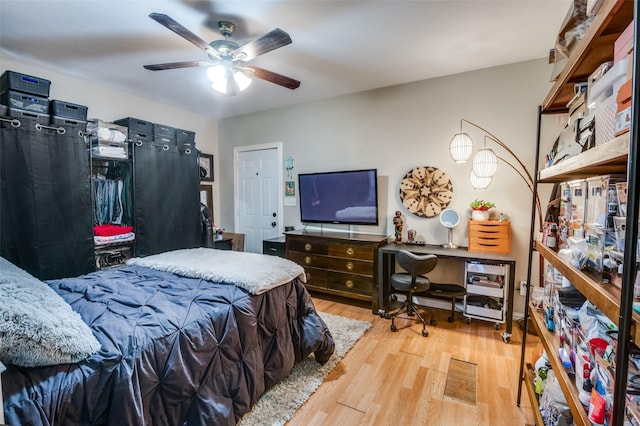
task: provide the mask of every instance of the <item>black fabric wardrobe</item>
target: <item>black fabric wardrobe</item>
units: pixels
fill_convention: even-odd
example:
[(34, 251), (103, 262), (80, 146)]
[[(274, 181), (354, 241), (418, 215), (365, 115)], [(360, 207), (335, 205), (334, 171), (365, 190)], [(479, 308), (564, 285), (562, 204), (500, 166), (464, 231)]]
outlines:
[(150, 141), (134, 141), (132, 145), (134, 152), (134, 224), (136, 236), (135, 256), (146, 256), (170, 250), (199, 247), (201, 243), (199, 176), (197, 153), (194, 147), (187, 145), (164, 144)]
[(33, 119), (21, 118), (13, 123), (20, 123), (19, 128), (3, 120), (0, 124), (0, 255), (40, 279), (51, 279), (80, 275), (95, 270), (93, 246), (91, 191), (89, 176), (90, 171), (88, 150), (83, 136), (74, 127), (62, 127), (58, 130), (41, 126)]

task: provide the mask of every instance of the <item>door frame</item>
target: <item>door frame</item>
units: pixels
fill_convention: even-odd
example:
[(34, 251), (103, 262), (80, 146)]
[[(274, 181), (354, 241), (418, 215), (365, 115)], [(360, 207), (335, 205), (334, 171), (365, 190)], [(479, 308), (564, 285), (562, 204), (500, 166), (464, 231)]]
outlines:
[(239, 157), (241, 153), (268, 149), (276, 149), (278, 185), (277, 198), (276, 202), (278, 218), (278, 234), (282, 234), (284, 229), (284, 219), (283, 215), (284, 209), (284, 185), (283, 146), (283, 142), (268, 143), (244, 146), (234, 147), (234, 228), (240, 233), (239, 224), (239, 207), (240, 203), (239, 196), (239, 174), (238, 167)]

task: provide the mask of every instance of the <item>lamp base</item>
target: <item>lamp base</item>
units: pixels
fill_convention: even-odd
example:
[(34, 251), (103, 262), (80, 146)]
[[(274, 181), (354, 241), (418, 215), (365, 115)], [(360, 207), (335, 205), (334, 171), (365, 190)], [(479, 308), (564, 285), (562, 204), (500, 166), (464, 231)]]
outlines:
[(450, 242), (440, 245), (444, 248), (450, 249), (454, 249), (459, 248), (459, 246), (454, 244)]

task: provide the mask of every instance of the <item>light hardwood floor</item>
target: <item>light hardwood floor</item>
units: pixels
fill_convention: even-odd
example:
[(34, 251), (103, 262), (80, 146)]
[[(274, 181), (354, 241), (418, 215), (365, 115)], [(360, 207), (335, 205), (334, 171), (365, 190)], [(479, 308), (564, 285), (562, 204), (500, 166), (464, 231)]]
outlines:
[[(457, 313), (455, 323), (447, 322), (448, 311), (433, 309), (438, 325), (428, 326), (429, 336), (425, 338), (421, 334), (422, 326), (416, 322), (396, 320), (399, 330), (394, 333), (390, 331), (390, 321), (372, 314), (370, 309), (314, 298), (315, 307), (320, 311), (370, 322), (373, 326), (345, 356), (321, 386), (286, 425), (338, 425), (342, 426), (363, 425), (474, 425), (506, 426), (534, 424), (528, 397), (524, 388), (520, 408), (516, 404), (522, 333), (514, 321), (511, 343), (504, 343), (500, 335), (506, 326), (496, 331), (493, 323), (476, 320), (467, 325), (461, 313)], [(450, 358), (476, 363), (478, 367), (477, 405), (465, 403), (443, 396)], [(534, 346), (538, 338), (529, 335), (528, 347)]]

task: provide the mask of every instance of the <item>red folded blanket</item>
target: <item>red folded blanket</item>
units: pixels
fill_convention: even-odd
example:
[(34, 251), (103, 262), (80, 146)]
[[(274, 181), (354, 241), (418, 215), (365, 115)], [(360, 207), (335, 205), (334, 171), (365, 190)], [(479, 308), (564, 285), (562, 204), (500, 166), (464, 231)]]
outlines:
[(116, 225), (108, 224), (103, 225), (98, 225), (94, 226), (94, 236), (108, 236), (119, 235), (129, 233), (133, 231), (133, 227), (131, 226)]

